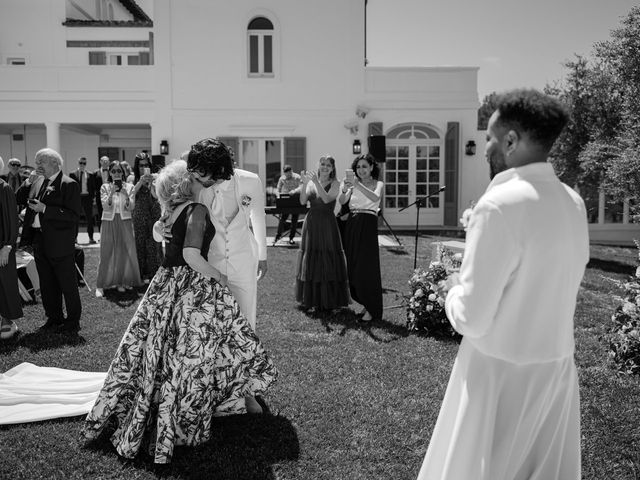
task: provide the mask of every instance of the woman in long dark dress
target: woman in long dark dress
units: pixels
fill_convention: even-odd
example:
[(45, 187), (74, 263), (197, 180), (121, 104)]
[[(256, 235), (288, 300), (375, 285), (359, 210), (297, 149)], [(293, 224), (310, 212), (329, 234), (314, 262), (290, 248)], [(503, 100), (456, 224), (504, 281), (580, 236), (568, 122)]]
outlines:
[(110, 439), (120, 455), (132, 459), (143, 447), (153, 456), (156, 463), (169, 463), (175, 445), (198, 445), (210, 439), (213, 416), (248, 412), (259, 413), (260, 407), (253, 397), (265, 391), (278, 375), (276, 369), (226, 286), (226, 278), (206, 261), (209, 245), (215, 234), (207, 206), (191, 201), (198, 196), (201, 185), (192, 180), (186, 169), (186, 162), (179, 160), (170, 164), (161, 171), (156, 183), (157, 192), (164, 209), (163, 220), (172, 226), (164, 262), (152, 280), (131, 321), (108, 371), (104, 385), (86, 421), (82, 433), (85, 440), (94, 440), (114, 419), (117, 427)]
[(156, 198), (153, 186), (154, 177), (151, 173), (151, 160), (148, 154), (144, 152), (136, 154), (133, 170), (133, 176), (135, 205), (132, 214), (136, 251), (141, 278), (146, 284), (154, 276), (162, 261), (162, 253), (161, 244), (153, 240), (153, 225), (160, 217), (161, 212), (160, 205)]
[(349, 305), (349, 295), (345, 256), (334, 212), (339, 186), (335, 172), (335, 160), (330, 156), (324, 156), (319, 159), (317, 172), (305, 172), (302, 176), (303, 184), (299, 200), (303, 206), (309, 201), (310, 209), (306, 216), (302, 229), (301, 246), (298, 255), (296, 282), (296, 300), (305, 308), (327, 310)]
[(355, 173), (353, 180), (348, 178), (344, 181), (339, 199), (340, 204), (348, 203), (350, 208), (350, 215), (345, 228), (345, 250), (347, 262), (350, 292), (353, 299), (364, 306), (361, 312), (363, 321), (382, 318), (383, 304), (378, 240), (377, 231), (377, 216), (384, 184), (378, 180), (379, 169), (375, 160), (372, 155), (359, 155), (352, 163), (352, 169)]
[[(12, 188), (4, 180), (0, 179), (0, 339), (4, 340), (13, 337), (18, 330), (14, 320), (21, 318), (23, 314), (18, 286), (15, 251), (18, 232), (18, 214), (15, 196)], [(0, 157), (0, 171), (4, 170), (4, 164)]]

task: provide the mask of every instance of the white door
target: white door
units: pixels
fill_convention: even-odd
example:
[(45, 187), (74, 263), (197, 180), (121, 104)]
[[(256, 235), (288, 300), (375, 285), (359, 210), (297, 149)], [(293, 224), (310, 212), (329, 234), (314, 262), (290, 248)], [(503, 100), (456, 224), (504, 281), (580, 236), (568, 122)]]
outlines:
[(419, 226), (430, 225), (441, 225), (443, 221), (443, 194), (437, 193), (443, 181), (444, 175), (442, 161), (442, 147), (439, 140), (414, 139), (412, 140), (391, 140), (387, 142), (386, 151), (386, 161), (384, 167), (384, 180), (385, 184), (384, 207), (383, 213), (388, 222), (393, 225), (415, 225), (416, 221), (417, 209), (416, 205), (409, 206), (418, 200), (422, 201), (418, 220)]

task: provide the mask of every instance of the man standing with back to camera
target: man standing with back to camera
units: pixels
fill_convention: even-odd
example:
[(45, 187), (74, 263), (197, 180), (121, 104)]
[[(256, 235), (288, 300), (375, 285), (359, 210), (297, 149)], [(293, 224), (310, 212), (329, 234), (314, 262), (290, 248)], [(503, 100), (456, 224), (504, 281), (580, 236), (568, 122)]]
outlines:
[(491, 183), (474, 208), (468, 226), (465, 252), (459, 276), (453, 273), (442, 290), (449, 288), (445, 304), (447, 316), (453, 327), (463, 336), (442, 405), (419, 476), (419, 480), (526, 480), (576, 480), (580, 478), (580, 413), (578, 380), (574, 357), (573, 321), (578, 291), (589, 257), (589, 239), (585, 205), (579, 195), (557, 178), (547, 158), (553, 144), (567, 123), (569, 115), (559, 101), (534, 90), (515, 90), (499, 97), (496, 110), (490, 118), (485, 153), (490, 166)]

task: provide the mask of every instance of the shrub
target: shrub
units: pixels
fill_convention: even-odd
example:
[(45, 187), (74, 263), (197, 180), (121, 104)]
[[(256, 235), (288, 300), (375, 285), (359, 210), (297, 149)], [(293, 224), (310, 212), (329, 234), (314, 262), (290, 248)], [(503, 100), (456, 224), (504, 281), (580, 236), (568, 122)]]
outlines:
[[(638, 266), (634, 277), (624, 285), (625, 292), (624, 303), (617, 307), (612, 317), (613, 324), (609, 337), (609, 356), (620, 373), (640, 375), (640, 266)], [(636, 242), (639, 252), (640, 261), (640, 244)]]

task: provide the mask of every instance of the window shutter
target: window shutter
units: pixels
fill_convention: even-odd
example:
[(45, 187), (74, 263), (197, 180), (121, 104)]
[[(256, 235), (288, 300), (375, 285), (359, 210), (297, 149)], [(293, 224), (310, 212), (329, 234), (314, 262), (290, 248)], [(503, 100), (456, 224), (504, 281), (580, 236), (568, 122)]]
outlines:
[(89, 54), (89, 65), (106, 65), (106, 52), (98, 51), (90, 51)]
[(444, 184), (446, 187), (444, 194), (444, 225), (451, 226), (457, 226), (459, 217), (458, 212), (458, 178), (459, 162), (460, 140), (460, 127), (459, 122), (447, 122), (447, 131), (445, 136), (444, 167)]
[(233, 154), (233, 158), (236, 163), (238, 162), (238, 158), (239, 138), (237, 137), (217, 137), (217, 141), (218, 140), (226, 145), (231, 150)]
[(298, 173), (302, 170), (306, 169), (306, 137), (284, 137), (284, 163), (291, 165), (294, 172)]
[(376, 135), (384, 135), (383, 130), (383, 123), (381, 122), (372, 122), (368, 124), (368, 134), (369, 136)]
[(139, 64), (142, 65), (150, 65), (150, 53), (145, 51), (141, 51), (143, 52), (139, 52), (140, 61)]

